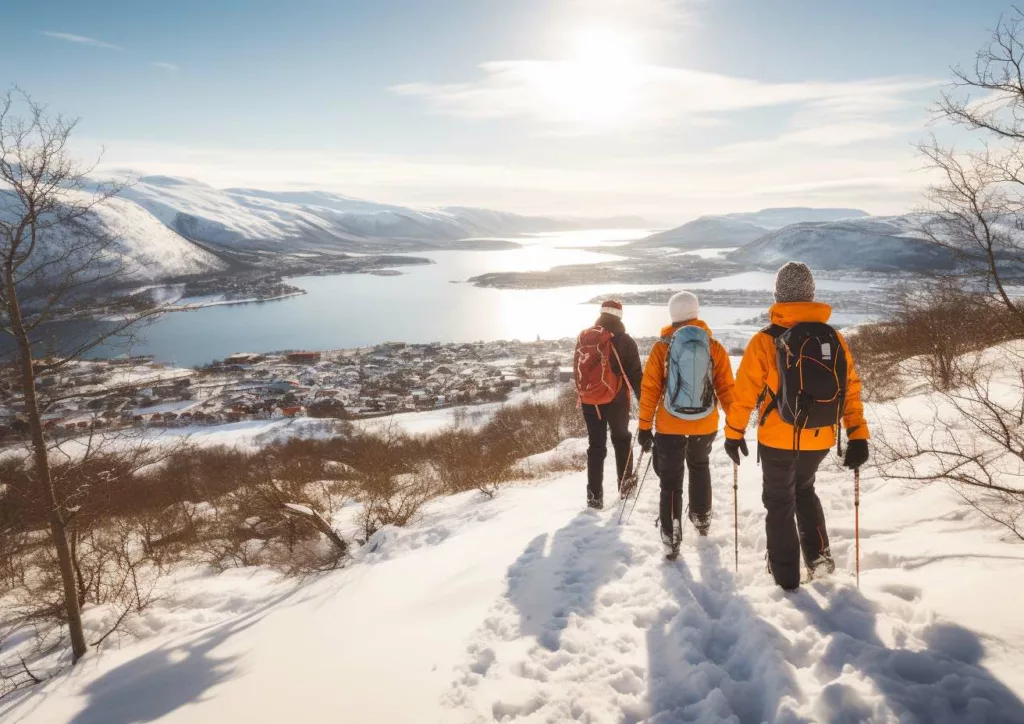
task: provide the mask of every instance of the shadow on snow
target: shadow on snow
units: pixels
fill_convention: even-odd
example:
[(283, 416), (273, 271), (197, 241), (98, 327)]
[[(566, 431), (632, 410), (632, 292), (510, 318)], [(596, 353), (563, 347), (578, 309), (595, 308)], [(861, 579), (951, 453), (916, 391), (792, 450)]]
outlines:
[(236, 657), (212, 655), (217, 647), (256, 624), (276, 605), (295, 593), (289, 592), (263, 604), (257, 609), (230, 621), (216, 625), (184, 644), (157, 649), (131, 659), (104, 674), (84, 688), (83, 693), (89, 698), (85, 706), (69, 724), (132, 724), (156, 720), (182, 707), (200, 702), (206, 692), (236, 674)]
[(519, 628), (522, 636), (535, 636), (542, 646), (553, 652), (560, 648), (562, 636), (574, 615), (584, 617), (593, 613), (597, 592), (613, 575), (615, 568), (628, 557), (628, 550), (619, 546), (620, 527), (613, 522), (604, 524), (596, 513), (587, 511), (579, 514), (569, 523), (554, 534), (548, 551), (548, 533), (537, 536), (509, 568), (507, 598), (513, 604), (520, 616)]
[[(718, 547), (709, 541), (698, 541), (701, 580), (697, 580), (685, 562), (665, 566), (662, 577), (678, 608), (666, 609), (647, 632), (650, 723), (721, 721), (734, 717), (741, 723), (826, 721), (837, 724), (894, 719), (942, 724), (995, 724), (1024, 722), (1024, 702), (980, 664), (985, 649), (978, 635), (956, 624), (934, 623), (921, 634), (926, 649), (920, 651), (886, 646), (876, 632), (879, 607), (848, 585), (824, 582), (813, 586), (830, 601), (824, 609), (806, 587), (791, 595), (778, 594), (782, 605), (791, 605), (802, 619), (824, 638), (824, 649), (791, 643), (777, 627), (762, 617), (735, 587), (732, 573), (721, 566)], [(808, 698), (795, 679), (796, 668), (811, 669), (816, 679), (828, 682), (814, 698), (812, 720), (800, 713)], [(849, 685), (866, 678), (870, 694)]]
[(983, 643), (975, 633), (952, 623), (934, 623), (921, 634), (927, 649), (919, 651), (886, 647), (876, 632), (878, 606), (853, 588), (824, 582), (815, 587), (829, 599), (828, 608), (824, 608), (804, 589), (792, 597), (793, 603), (829, 642), (816, 665), (834, 680), (823, 689), (818, 714), (829, 721), (849, 724), (883, 716), (872, 702), (866, 701), (851, 687), (837, 680), (848, 666), (870, 680), (889, 710), (900, 720), (955, 724), (990, 724), (1024, 722), (1024, 703), (980, 664), (984, 651)]
[(700, 580), (696, 579), (685, 561), (664, 565), (663, 572), (664, 585), (678, 607), (663, 611), (647, 632), (650, 723), (727, 721), (734, 717), (742, 723), (811, 721), (795, 713), (793, 705), (800, 699), (799, 687), (783, 653), (788, 645), (781, 633), (762, 618), (747, 600), (737, 592), (732, 572), (721, 566), (718, 546), (704, 538), (696, 546), (700, 561)]

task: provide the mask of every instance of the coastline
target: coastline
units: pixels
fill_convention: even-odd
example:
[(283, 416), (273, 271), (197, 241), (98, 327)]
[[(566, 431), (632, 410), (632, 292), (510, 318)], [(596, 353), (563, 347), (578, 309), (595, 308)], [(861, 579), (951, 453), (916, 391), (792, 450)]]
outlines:
[(231, 299), (213, 300), (202, 302), (180, 304), (181, 300), (171, 304), (166, 307), (166, 311), (171, 312), (190, 311), (209, 307), (237, 305), (276, 301), (308, 294), (307, 290), (295, 288), (297, 290), (278, 295), (266, 297), (257, 297), (241, 299)]

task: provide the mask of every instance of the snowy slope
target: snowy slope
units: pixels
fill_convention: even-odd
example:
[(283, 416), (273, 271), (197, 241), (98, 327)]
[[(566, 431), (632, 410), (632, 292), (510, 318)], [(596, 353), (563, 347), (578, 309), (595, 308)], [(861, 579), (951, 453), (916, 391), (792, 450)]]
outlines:
[[(687, 526), (680, 562), (665, 563), (654, 527), (658, 493), (654, 475), (648, 476), (629, 524), (619, 525), (617, 506), (601, 512), (583, 509), (585, 476), (578, 472), (505, 488), (491, 501), (471, 492), (434, 502), (420, 521), (405, 529), (384, 529), (358, 552), (348, 568), (298, 586), (275, 580), (260, 570), (182, 573), (158, 604), (133, 624), (140, 640), (92, 657), (74, 670), (0, 705), (0, 720), (24, 724), (138, 722), (448, 722), (808, 722), (1007, 723), (1024, 721), (1024, 629), (1019, 612), (1024, 552), (939, 485), (915, 491), (866, 473), (861, 485), (861, 589), (854, 583), (852, 482), (850, 474), (827, 461), (817, 481), (840, 571), (787, 596), (772, 584), (764, 569), (765, 544), (758, 468), (749, 457), (739, 469), (739, 571), (733, 571), (731, 464), (717, 445), (712, 458), (715, 517), (711, 537), (700, 541)], [(102, 630), (101, 612), (86, 611), (90, 626)], [(892, 406), (874, 406), (870, 421), (892, 412)]]
[(871, 217), (830, 222), (809, 222), (790, 225), (770, 233), (727, 256), (734, 261), (757, 266), (776, 266), (789, 260), (798, 259), (817, 269), (842, 269), (880, 271), (916, 271), (952, 268), (956, 264), (952, 254), (922, 239), (920, 215), (911, 214), (891, 217)]
[(171, 230), (138, 205), (121, 198), (114, 198), (96, 210), (95, 223), (99, 227), (118, 236), (117, 251), (125, 259), (133, 280), (149, 280), (219, 271), (226, 267), (220, 259)]
[[(68, 262), (74, 266), (88, 262), (98, 275), (107, 276), (112, 269), (120, 267), (125, 270), (115, 281), (133, 283), (219, 271), (225, 267), (221, 260), (173, 231), (136, 204), (123, 198), (115, 197), (93, 207), (79, 222), (81, 229), (48, 230), (41, 236), (42, 242), (32, 262), (48, 267), (55, 275), (66, 269)], [(94, 199), (83, 192), (69, 192), (74, 200), (89, 204)], [(85, 258), (98, 248), (97, 242), (105, 247), (103, 254), (95, 260)], [(77, 254), (67, 255), (71, 247), (79, 249)], [(40, 278), (47, 278), (45, 271)]]
[(302, 239), (305, 246), (345, 241), (338, 234), (322, 228), (322, 220), (314, 213), (305, 210), (300, 206), (286, 202), (234, 194), (191, 180), (157, 176), (147, 176), (140, 179), (122, 194), (148, 211), (169, 228), (191, 239), (212, 244), (235, 248), (289, 250), (284, 242)]
[(865, 212), (855, 209), (772, 208), (754, 212), (744, 212), (704, 216), (675, 228), (655, 234), (637, 242), (636, 246), (671, 246), (685, 249), (738, 247), (753, 242), (773, 230), (795, 223), (831, 221), (841, 219), (868, 216)]

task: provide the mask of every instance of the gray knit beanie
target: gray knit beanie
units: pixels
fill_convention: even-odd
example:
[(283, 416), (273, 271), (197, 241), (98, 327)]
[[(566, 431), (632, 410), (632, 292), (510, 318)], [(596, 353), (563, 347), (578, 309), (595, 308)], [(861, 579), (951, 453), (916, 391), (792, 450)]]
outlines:
[(774, 295), (776, 302), (814, 302), (815, 282), (812, 273), (808, 266), (802, 263), (790, 261), (778, 270), (775, 279), (775, 288)]

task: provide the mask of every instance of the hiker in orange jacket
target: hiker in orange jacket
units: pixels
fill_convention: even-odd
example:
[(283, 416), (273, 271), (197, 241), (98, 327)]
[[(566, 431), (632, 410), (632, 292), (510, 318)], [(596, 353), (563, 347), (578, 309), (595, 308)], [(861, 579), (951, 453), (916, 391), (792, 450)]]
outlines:
[[(728, 355), (722, 344), (712, 337), (710, 329), (699, 317), (699, 302), (694, 294), (685, 291), (672, 296), (668, 306), (672, 324), (663, 328), (659, 340), (653, 346), (645, 366), (641, 388), (638, 440), (643, 450), (654, 450), (655, 466), (661, 481), (660, 523), (663, 542), (670, 556), (677, 552), (681, 533), (682, 491), (685, 467), (689, 467), (689, 518), (702, 536), (706, 536), (710, 525), (712, 503), (709, 455), (719, 427), (718, 405), (728, 412), (733, 400), (734, 377)], [(678, 329), (689, 326), (696, 327), (707, 333), (714, 393), (710, 411), (697, 419), (684, 419), (671, 413), (663, 403), (666, 393), (666, 374), (672, 336)]]
[[(831, 314), (830, 306), (814, 301), (815, 283), (810, 269), (802, 263), (789, 262), (776, 272), (775, 303), (769, 310), (772, 325), (750, 339), (737, 373), (734, 399), (727, 413), (725, 449), (736, 465), (748, 452), (744, 436), (752, 411), (757, 410), (759, 455), (763, 470), (763, 500), (766, 510), (766, 530), (769, 567), (776, 582), (787, 591), (799, 587), (801, 553), (810, 572), (833, 571), (835, 566), (831, 553), (823, 511), (814, 487), (817, 469), (837, 440), (838, 426), (796, 429), (782, 418), (776, 399), (780, 386), (775, 336), (801, 323), (827, 323)], [(835, 333), (845, 355), (845, 398), (840, 401), (839, 420), (845, 428), (849, 440), (843, 464), (850, 468), (858, 468), (867, 461), (869, 432), (861, 398), (861, 384), (848, 345), (841, 335)]]

